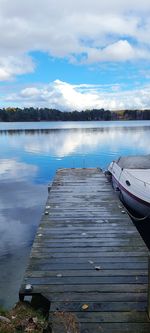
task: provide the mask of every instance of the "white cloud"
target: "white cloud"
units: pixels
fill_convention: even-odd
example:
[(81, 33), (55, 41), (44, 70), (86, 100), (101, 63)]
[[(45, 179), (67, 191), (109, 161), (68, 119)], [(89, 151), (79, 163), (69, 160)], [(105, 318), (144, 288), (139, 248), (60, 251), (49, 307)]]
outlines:
[(68, 83), (57, 80), (52, 83), (44, 86), (40, 88), (38, 87), (29, 87), (22, 90), (16, 94), (8, 95), (5, 100), (8, 105), (14, 105), (16, 104), (22, 106), (29, 106), (44, 107), (55, 108), (64, 111), (78, 110), (79, 111), (89, 109), (97, 108), (101, 108), (113, 110), (127, 109), (144, 109), (150, 107), (150, 85), (145, 86), (137, 89), (131, 90), (121, 90), (121, 86), (117, 84), (111, 86), (89, 85), (72, 85)]
[(29, 72), (33, 72), (35, 67), (31, 58), (31, 57), (22, 55), (24, 56), (4, 56), (0, 56), (0, 81), (6, 81), (12, 79), (15, 75), (19, 75), (24, 74)]
[(66, 57), (71, 61), (78, 61), (78, 55), (82, 61), (89, 63), (95, 62), (110, 61), (116, 62), (121, 61), (145, 59), (149, 58), (149, 53), (150, 41), (149, 37), (150, 33), (150, 4), (149, 0), (138, 1), (132, 0), (111, 0), (100, 1), (96, 0), (64, 0), (60, 1), (56, 0), (28, 0), (24, 1), (16, 0), (0, 0), (0, 26), (1, 34), (0, 43), (1, 47), (0, 68), (0, 80), (8, 80), (14, 76), (28, 72), (33, 71), (34, 67), (30, 57), (24, 58), (30, 52), (39, 50), (48, 53), (52, 56), (61, 58)]
[(121, 40), (117, 42), (108, 46), (103, 49), (99, 50), (100, 49), (94, 50), (96, 49), (90, 49), (88, 53), (88, 58), (87, 62), (90, 63), (92, 63), (102, 61), (122, 61), (131, 60), (135, 58), (139, 55), (140, 57), (140, 53), (138, 51), (136, 55), (136, 53), (133, 47), (125, 40)]

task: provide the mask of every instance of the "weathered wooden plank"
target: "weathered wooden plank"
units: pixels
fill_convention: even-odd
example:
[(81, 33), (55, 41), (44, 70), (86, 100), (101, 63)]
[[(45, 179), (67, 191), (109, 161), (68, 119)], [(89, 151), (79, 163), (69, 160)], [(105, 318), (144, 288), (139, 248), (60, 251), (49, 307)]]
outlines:
[[(113, 302), (108, 301), (98, 302), (94, 302), (88, 301), (88, 307), (86, 311), (87, 312), (114, 312), (120, 312), (137, 311), (141, 312), (146, 311), (147, 302), (146, 301), (142, 302), (129, 302), (125, 301)], [(52, 300), (51, 305), (51, 311), (59, 311), (74, 312), (78, 312), (82, 311), (83, 301), (82, 302), (72, 301), (61, 301), (57, 302)]]
[[(138, 239), (136, 235), (135, 236), (135, 237), (132, 235), (123, 235), (123, 237), (118, 237), (121, 235), (117, 235), (113, 237), (112, 235), (109, 235), (109, 237), (105, 236), (104, 235), (100, 237), (101, 236), (89, 237), (85, 232), (85, 235), (77, 236), (77, 235), (70, 237), (66, 237), (66, 235), (63, 236), (65, 237), (58, 237), (56, 234), (56, 236), (46, 233), (45, 234), (40, 232), (37, 236), (37, 242), (38, 240), (39, 242), (42, 238), (41, 237), (44, 237), (44, 242), (48, 241), (50, 243), (55, 243), (59, 242), (60, 243), (64, 242), (67, 243), (71, 243), (71, 244), (76, 242), (85, 243), (97, 243), (102, 242), (100, 243), (106, 242), (110, 244), (112, 243), (110, 242), (116, 242), (123, 243), (121, 242), (128, 243), (132, 241), (132, 243), (137, 242)], [(139, 240), (139, 245), (143, 245), (143, 244), (142, 240)], [(40, 237), (41, 238), (39, 240), (38, 237)], [(118, 238), (120, 239), (122, 240), (118, 240)]]
[[(89, 209), (89, 205), (76, 205), (76, 214), (79, 214), (81, 217), (83, 213), (84, 215), (85, 213), (84, 211), (86, 209), (86, 213), (87, 215), (90, 214), (96, 214), (98, 215), (100, 211), (104, 212), (108, 212), (107, 211), (106, 207), (104, 207), (104, 202), (100, 203), (102, 204), (96, 205), (91, 205), (91, 209)], [(71, 214), (71, 216), (74, 212), (74, 209), (73, 204), (71, 208), (70, 205), (65, 205), (65, 203), (63, 207), (63, 205), (57, 205), (57, 207), (51, 207), (50, 210), (48, 210), (51, 216), (53, 216), (53, 214), (57, 214), (58, 215), (63, 213), (61, 211), (60, 213), (60, 208), (62, 208), (66, 215), (67, 214)], [(114, 203), (107, 202), (107, 208), (112, 209), (114, 209)], [(118, 210), (118, 208), (116, 205), (115, 209)], [(82, 209), (84, 208), (84, 210)]]
[[(100, 269), (98, 272), (96, 269), (86, 270), (60, 270), (59, 268), (59, 274), (60, 274), (64, 277), (75, 277), (80, 276), (80, 277), (105, 276), (109, 277), (120, 276), (125, 276), (123, 277), (130, 276), (146, 276), (147, 278), (147, 270), (141, 270), (143, 269), (138, 270), (134, 269), (126, 270), (112, 270), (114, 269), (108, 270), (104, 270)], [(51, 270), (51, 268), (48, 270), (43, 271), (39, 270), (40, 271), (32, 270), (27, 270), (26, 273), (25, 277), (48, 277), (50, 276), (57, 277), (58, 273), (58, 270)]]
[(133, 293), (122, 292), (116, 293), (118, 292), (111, 293), (113, 292), (103, 292), (105, 293), (97, 292), (81, 292), (75, 291), (73, 292), (58, 292), (52, 293), (54, 292), (48, 292), (47, 295), (50, 301), (53, 302), (71, 302), (75, 301), (84, 303), (91, 302), (139, 302), (137, 303), (143, 302), (147, 302), (147, 292), (143, 293), (143, 292), (138, 293), (132, 292)]
[[(69, 250), (69, 248), (73, 248), (80, 247), (80, 249), (85, 248), (95, 248), (96, 251), (96, 248), (105, 247), (107, 246), (107, 248), (112, 247), (117, 247), (124, 248), (130, 246), (132, 249), (135, 248), (136, 244), (136, 242), (128, 240), (123, 240), (121, 241), (117, 240), (109, 242), (110, 241), (95, 241), (91, 242), (86, 241), (81, 243), (80, 241), (65, 242), (61, 242), (57, 241), (56, 243), (49, 240), (45, 240), (44, 238), (44, 244), (50, 248), (68, 248), (68, 252)], [(139, 244), (139, 247), (144, 249), (144, 247), (141, 242), (141, 244)], [(40, 240), (38, 242), (39, 244), (43, 244), (42, 243), (41, 237)]]
[[(50, 236), (44, 237), (40, 232), (39, 235), (37, 238), (37, 242), (39, 243), (41, 242), (45, 244), (50, 244), (48, 245), (53, 246), (53, 243), (56, 247), (60, 247), (63, 246), (63, 247), (67, 246), (68, 248), (73, 246), (77, 246), (83, 247), (88, 246), (86, 247), (107, 246), (113, 246), (111, 245), (118, 246), (125, 246), (123, 245), (130, 246), (136, 246), (137, 244), (138, 238), (132, 239), (132, 236), (131, 238), (123, 239), (117, 239), (119, 238), (113, 239), (104, 238), (100, 239), (96, 239), (96, 238), (92, 240), (91, 239), (83, 238), (82, 240), (78, 239), (73, 239), (69, 240), (64, 238), (64, 242), (58, 239), (59, 240), (53, 240)], [(144, 249), (144, 245), (141, 239), (139, 241), (139, 247), (143, 247)]]
[[(129, 246), (104, 246), (94, 247), (96, 246), (90, 247), (83, 247), (77, 246), (79, 247), (73, 247), (68, 249), (68, 247), (54, 247), (48, 246), (48, 244), (45, 245), (50, 248), (51, 248), (51, 253), (66, 253), (71, 252), (75, 253), (86, 252), (92, 252), (101, 251), (102, 254), (106, 256), (106, 253), (109, 252), (116, 253), (116, 251), (124, 252), (127, 255), (133, 251), (134, 254), (137, 248), (137, 247)], [(144, 246), (138, 247), (139, 252), (143, 253), (144, 249)], [(42, 248), (42, 243), (40, 244), (41, 248)], [(145, 251), (145, 255), (147, 253), (149, 253)], [(36, 244), (37, 246), (38, 248), (38, 244)], [(44, 247), (44, 244), (43, 245)]]
[[(100, 302), (102, 303), (109, 302), (109, 303), (114, 302), (119, 302), (117, 303), (124, 302), (143, 303), (143, 301), (145, 305), (147, 301), (147, 297), (146, 293), (141, 293), (143, 292), (137, 293), (133, 293), (135, 292), (130, 293), (122, 292), (117, 293), (117, 292), (112, 293), (110, 292), (103, 293), (97, 292), (88, 292), (90, 293), (84, 292), (58, 292), (60, 293), (54, 292), (56, 293), (50, 293), (49, 295), (49, 299), (54, 302), (71, 302), (76, 301), (81, 303), (82, 301), (82, 304), (86, 302), (86, 303), (93, 302)], [(111, 300), (111, 302), (110, 302), (110, 298)]]
[(85, 292), (89, 293), (90, 292), (109, 293), (120, 293), (124, 292), (133, 293), (146, 293), (147, 291), (147, 283), (145, 284), (141, 284), (136, 283), (132, 284), (99, 284), (95, 285), (87, 284), (79, 285), (81, 284), (75, 285), (77, 284), (67, 285), (68, 284), (60, 285), (54, 285), (56, 284), (51, 285), (51, 287), (48, 285), (37, 285), (33, 286), (34, 290), (34, 292), (48, 294), (56, 293), (61, 292), (76, 292), (78, 289), (78, 292)]
[(48, 276), (40, 277), (26, 277), (24, 280), (26, 284), (30, 283), (33, 285), (62, 285), (67, 284), (68, 286), (73, 284), (78, 285), (83, 285), (87, 284), (92, 285), (111, 284), (124, 284), (122, 283), (131, 284), (135, 283), (138, 284), (146, 284), (147, 282), (147, 276), (140, 276), (142, 275), (136, 276), (96, 276), (88, 276), (80, 277), (82, 276), (76, 277), (71, 277), (63, 276), (58, 276), (59, 274), (54, 277), (46, 277)]
[(49, 228), (44, 228), (44, 226), (43, 226), (39, 229), (43, 236), (47, 235), (52, 237), (52, 239), (59, 238), (57, 239), (70, 238), (68, 239), (75, 238), (95, 238), (93, 239), (102, 238), (118, 238), (135, 237), (137, 240), (137, 231), (134, 230), (122, 233), (124, 232), (121, 230), (117, 230), (116, 233), (113, 229), (111, 233), (111, 229), (108, 234), (106, 234), (107, 228), (104, 231), (103, 228), (101, 233), (97, 227), (97, 231), (95, 230), (96, 231), (91, 230), (91, 231), (81, 232), (80, 229), (78, 232), (74, 230), (72, 231), (67, 228), (63, 230), (63, 234), (62, 236), (61, 231), (58, 227), (58, 230), (49, 230)]
[(95, 312), (87, 312), (79, 311), (81, 312), (76, 312), (76, 315), (80, 322), (83, 323), (105, 323), (103, 322), (110, 323), (123, 323), (127, 322), (134, 323), (144, 323), (148, 322), (148, 317), (146, 313), (146, 312), (133, 311), (125, 312), (99, 312), (101, 313)]
[[(120, 323), (96, 323), (81, 323), (79, 327), (80, 327), (80, 333), (149, 333), (149, 323)], [(59, 333), (60, 329), (60, 327), (56, 327), (55, 325), (55, 332), (58, 333)]]
[[(112, 261), (114, 257), (121, 261), (129, 261), (129, 262), (134, 258), (138, 257), (142, 259), (141, 260), (143, 259), (143, 261), (147, 261), (147, 257), (145, 252), (131, 252), (127, 251), (121, 252), (114, 252), (116, 251), (111, 252), (107, 251), (108, 252), (98, 251), (90, 251), (91, 249), (84, 251), (78, 251), (76, 250), (72, 252), (71, 252), (69, 248), (69, 252), (67, 251), (54, 252), (50, 255), (52, 259), (53, 258), (79, 258), (77, 257), (84, 258), (95, 258), (95, 257), (100, 259), (101, 261), (103, 257), (104, 258), (109, 258), (108, 260)], [(32, 251), (39, 251), (40, 253), (47, 252), (51, 252), (51, 249), (48, 248), (44, 246), (41, 248), (42, 247), (38, 245), (34, 245)]]
[[(110, 225), (114, 223), (117, 223), (117, 219), (119, 224), (118, 227), (121, 227), (121, 222), (124, 223), (125, 226), (130, 226), (129, 221), (125, 219), (122, 222), (121, 216), (115, 215), (112, 216), (111, 223), (110, 220), (110, 215), (106, 213), (107, 214), (102, 214), (102, 212), (99, 214), (101, 215), (101, 219), (99, 219), (99, 216), (88, 217), (88, 215), (86, 218), (86, 215), (81, 217), (82, 216), (66, 216), (66, 215), (59, 217), (61, 216), (56, 216), (46, 215), (45, 216), (43, 212), (43, 216), (42, 223), (47, 224), (54, 222), (54, 224), (55, 226), (57, 221), (58, 226), (61, 220), (61, 226), (65, 225), (69, 222), (70, 222), (76, 226), (78, 225), (76, 224), (80, 224), (81, 227), (86, 225), (87, 223), (87, 227), (90, 226), (99, 226), (99, 224), (104, 224), (109, 226), (109, 221), (110, 223)], [(96, 225), (93, 224), (96, 223)]]
[(117, 231), (112, 230), (112, 233), (110, 229), (109, 232), (110, 233), (106, 235), (106, 232), (108, 228), (104, 230), (102, 228), (102, 232), (101, 233), (98, 227), (96, 232), (96, 229), (94, 232), (93, 230), (89, 231), (85, 231), (83, 228), (84, 232), (81, 231), (79, 229), (78, 233), (77, 231), (66, 228), (66, 231), (64, 227), (63, 234), (62, 234), (60, 229), (58, 227), (58, 230), (49, 230), (49, 228), (44, 228), (44, 226), (41, 226), (39, 230), (42, 234), (43, 236), (48, 235), (52, 235), (50, 236), (54, 239), (59, 238), (57, 239), (70, 238), (68, 239), (75, 238), (83, 238), (83, 236), (89, 238), (110, 238), (117, 238), (136, 237), (137, 239), (137, 231), (133, 230), (134, 231), (127, 231), (123, 233), (123, 231), (121, 230), (115, 230)]
[[(86, 270), (91, 268), (91, 264), (88, 262), (83, 264), (81, 263), (61, 263), (61, 261), (60, 261), (57, 263), (50, 262), (49, 259), (44, 259), (40, 261), (40, 258), (39, 261), (37, 256), (37, 260), (33, 259), (31, 264), (30, 269), (35, 269), (39, 268), (40, 270), (44, 270), (44, 271), (49, 269), (54, 270), (70, 270), (68, 269), (73, 270), (79, 270), (84, 269)], [(112, 263), (114, 264), (108, 263), (104, 263), (102, 266), (101, 264), (101, 269), (113, 269), (111, 270), (120, 269), (124, 270), (129, 269), (147, 269), (147, 265), (144, 263), (139, 262), (141, 263), (136, 263), (135, 262), (134, 267), (132, 263)]]
[(99, 257), (101, 258), (95, 257), (88, 257), (90, 258), (78, 257), (73, 259), (71, 258), (62, 257), (61, 259), (59, 258), (54, 258), (51, 256), (49, 251), (43, 253), (39, 251), (38, 252), (34, 251), (33, 254), (35, 259), (37, 258), (39, 262), (43, 263), (47, 263), (48, 262), (52, 264), (53, 263), (57, 263), (76, 264), (89, 264), (94, 268), (96, 263), (97, 265), (101, 263), (101, 270), (106, 265), (107, 267), (111, 267), (113, 269), (118, 266), (123, 266), (123, 264), (125, 268), (129, 268), (134, 269), (135, 265), (139, 265), (142, 269), (143, 267), (148, 268), (148, 264), (146, 258), (145, 259), (140, 257), (134, 257), (130, 259), (129, 257), (126, 257), (125, 260), (119, 258), (113, 257), (112, 257), (111, 261), (109, 257)]
[[(99, 263), (106, 263), (106, 262), (110, 263), (121, 262), (125, 263), (126, 262), (131, 263), (140, 262), (148, 264), (147, 263), (147, 257), (139, 256), (128, 257), (130, 256), (125, 257), (117, 256), (118, 257), (112, 256), (106, 256), (105, 258), (105, 254), (104, 252), (104, 256), (99, 257), (95, 252), (93, 256), (92, 252), (90, 255), (85, 252), (86, 253), (79, 253), (78, 255), (72, 256), (70, 252), (68, 257), (66, 254), (60, 253), (61, 256), (56, 256), (56, 254), (52, 255), (49, 253), (51, 252), (50, 249), (44, 248), (40, 250), (40, 248), (37, 249), (33, 249), (32, 254), (34, 257), (38, 256), (38, 258), (48, 258), (53, 259), (56, 263), (61, 261), (61, 262), (65, 261), (67, 263), (72, 263), (72, 257), (75, 264), (76, 263), (85, 263), (86, 261), (90, 263), (90, 264)], [(91, 260), (92, 258), (92, 262), (90, 262)], [(61, 260), (59, 259), (60, 257), (61, 259)]]
[[(52, 249), (63, 249), (61, 250), (65, 252), (65, 247), (68, 253), (70, 251), (68, 250), (73, 250), (78, 248), (78, 250), (82, 252), (87, 250), (88, 249), (91, 251), (95, 251), (99, 249), (100, 250), (104, 252), (109, 251), (115, 251), (119, 250), (124, 251), (135, 251), (136, 249), (136, 244), (132, 244), (132, 242), (128, 243), (123, 243), (119, 244), (119, 240), (117, 244), (117, 242), (105, 243), (107, 242), (100, 243), (102, 242), (96, 243), (85, 243), (83, 244), (79, 242), (74, 243), (70, 243), (69, 245), (65, 243), (59, 243), (59, 242), (52, 244), (54, 243), (51, 243), (44, 241), (45, 246)], [(144, 249), (144, 245), (140, 244), (142, 245), (139, 245), (139, 250), (143, 251)], [(42, 242), (38, 241), (39, 244), (42, 248)]]
[[(129, 230), (127, 229), (128, 225), (124, 225), (124, 227), (120, 225), (115, 222), (111, 224), (107, 222), (101, 221), (92, 221), (89, 223), (84, 221), (84, 222), (81, 221), (76, 223), (72, 220), (66, 221), (66, 224), (64, 220), (60, 223), (59, 221), (55, 221), (51, 220), (53, 221), (42, 221), (40, 225), (39, 230), (42, 230), (47, 228), (51, 228), (52, 232), (62, 233), (63, 232), (76, 232), (80, 233), (81, 232), (85, 232), (85, 222), (86, 224), (86, 231), (90, 233), (90, 232), (97, 233), (105, 233), (105, 235), (108, 233), (112, 234), (113, 233), (120, 233), (124, 232), (124, 234), (129, 235), (127, 234), (135, 231), (135, 229), (133, 225)], [(56, 223), (57, 225), (57, 230), (56, 227)], [(122, 224), (124, 224), (123, 222), (122, 220)]]

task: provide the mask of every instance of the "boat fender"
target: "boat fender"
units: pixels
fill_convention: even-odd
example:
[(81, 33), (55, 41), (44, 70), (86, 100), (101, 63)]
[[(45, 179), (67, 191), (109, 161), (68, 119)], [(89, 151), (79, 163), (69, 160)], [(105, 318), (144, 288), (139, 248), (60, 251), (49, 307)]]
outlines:
[(111, 172), (109, 170), (105, 170), (107, 171), (104, 171), (105, 176), (111, 176)]
[(111, 172), (107, 170), (107, 171), (104, 172), (105, 176), (108, 180), (110, 183), (112, 179), (112, 175)]

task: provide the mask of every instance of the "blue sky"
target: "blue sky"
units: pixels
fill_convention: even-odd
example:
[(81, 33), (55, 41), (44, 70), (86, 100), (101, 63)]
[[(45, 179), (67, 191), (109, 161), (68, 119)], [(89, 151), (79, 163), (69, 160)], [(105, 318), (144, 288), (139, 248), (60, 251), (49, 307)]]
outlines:
[(53, 107), (62, 110), (78, 110), (96, 108), (114, 109), (135, 108), (143, 109), (150, 107), (150, 0), (144, 0), (139, 3), (134, 0), (108, 0), (104, 2), (97, 0), (42, 0), (28, 0), (24, 1), (16, 0), (0, 0), (0, 26), (1, 32), (0, 51), (0, 90), (1, 106), (20, 106)]

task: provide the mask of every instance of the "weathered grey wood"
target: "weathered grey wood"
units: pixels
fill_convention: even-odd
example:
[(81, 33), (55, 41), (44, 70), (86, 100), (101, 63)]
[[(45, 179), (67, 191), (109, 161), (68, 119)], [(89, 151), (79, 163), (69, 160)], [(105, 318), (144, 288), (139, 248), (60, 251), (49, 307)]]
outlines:
[[(130, 245), (131, 241), (134, 246), (137, 241), (137, 238), (133, 236), (132, 237), (128, 236), (128, 238), (124, 237), (121, 237), (121, 240), (119, 240), (119, 234), (118, 237), (111, 238), (113, 237), (104, 237), (106, 236), (100, 237), (94, 237), (90, 238), (84, 237), (83, 236), (78, 238), (79, 237), (71, 238), (66, 238), (64, 234), (64, 238), (54, 238), (50, 235), (46, 234), (47, 235), (43, 235), (45, 241), (45, 245), (47, 241), (50, 244), (63, 244), (63, 248), (64, 247), (64, 243), (68, 246), (73, 244), (75, 246), (79, 243), (81, 247), (81, 244), (85, 245), (84, 246), (92, 244), (92, 246), (100, 245), (104, 243), (105, 244), (119, 243), (119, 245), (123, 245), (127, 243), (129, 243)], [(143, 241), (141, 240), (139, 240), (139, 245), (143, 246)], [(40, 241), (42, 241), (42, 237), (41, 236)]]
[[(112, 323), (89, 323), (82, 323), (80, 326), (80, 333), (103, 333), (148, 333), (149, 331), (149, 324), (141, 323), (118, 323), (113, 323), (113, 326)], [(57, 330), (54, 331), (57, 333), (59, 333), (59, 327), (57, 332)]]
[(34, 285), (34, 291), (37, 293), (41, 293), (48, 294), (58, 292), (76, 292), (78, 289), (78, 292), (86, 292), (84, 293), (91, 292), (95, 292), (106, 293), (108, 292), (113, 293), (117, 292), (117, 293), (121, 292), (138, 293), (142, 292), (143, 293), (147, 292), (147, 283), (145, 284), (140, 284), (136, 283), (130, 284), (120, 283), (122, 284), (82, 284), (77, 284), (79, 285), (74, 284), (70, 285), (66, 284), (58, 285), (54, 284), (50, 285), (52, 286), (44, 284)]
[[(118, 312), (134, 311), (145, 312), (146, 310), (146, 305), (147, 307), (146, 301), (144, 302), (126, 302), (128, 301), (112, 302), (107, 301), (99, 302), (94, 302), (88, 301), (88, 306), (89, 306), (86, 312), (109, 312), (113, 311)], [(61, 301), (59, 302), (51, 302), (51, 311), (58, 311), (77, 312), (82, 311), (83, 302), (78, 302), (76, 301), (72, 302), (66, 301)]]
[[(54, 277), (32, 277), (28, 278), (28, 277), (24, 280), (27, 284), (30, 283), (33, 285), (58, 285), (62, 285), (67, 284), (68, 286), (73, 284), (72, 283), (72, 279), (76, 286), (81, 285), (88, 284), (93, 285), (110, 284), (119, 284), (124, 283), (124, 276), (96, 276), (98, 277), (94, 276), (88, 276), (80, 277), (82, 276), (71, 278), (73, 277), (60, 277), (60, 278), (56, 276)], [(141, 284), (146, 284), (147, 282), (147, 276), (140, 276), (140, 274), (137, 278), (137, 276), (126, 276), (126, 283), (129, 284), (134, 284), (132, 283)]]
[(75, 301), (84, 303), (95, 302), (119, 302), (117, 303), (124, 302), (135, 302), (140, 303), (147, 302), (147, 295), (146, 290), (144, 294), (144, 292), (137, 293), (133, 292), (128, 293), (124, 292), (103, 292), (105, 293), (99, 292), (88, 292), (90, 293), (84, 292), (57, 292), (48, 294), (51, 301), (52, 302), (73, 302)]
[[(113, 270), (115, 269), (107, 270), (102, 270), (102, 269), (98, 271), (96, 269), (84, 270), (83, 269), (79, 270), (60, 270), (59, 268), (59, 273), (64, 277), (76, 277), (76, 276), (80, 277), (84, 277), (103, 276), (107, 277), (112, 276), (110, 277), (119, 276), (146, 276), (147, 278), (147, 270), (141, 270), (143, 269), (138, 270), (134, 269), (126, 270)], [(25, 277), (27, 276), (28, 278), (33, 277), (47, 277), (51, 276), (56, 277), (58, 273), (58, 270), (46, 270), (42, 271), (28, 270), (27, 269)]]
[[(52, 270), (68, 270), (68, 269), (72, 270), (76, 269), (77, 270), (86, 269), (84, 270), (91, 269), (91, 265), (89, 262), (82, 264), (84, 263), (70, 263), (72, 264), (66, 263), (61, 263), (61, 261), (58, 263), (51, 263), (48, 258), (47, 262), (44, 261), (46, 260), (45, 258), (43, 262), (42, 260), (40, 261), (37, 257), (37, 261), (33, 262), (32, 260), (32, 268), (31, 266), (29, 267), (33, 270), (34, 268), (36, 271), (38, 266), (39, 268), (39, 269), (44, 271), (49, 269), (47, 268), (49, 268)], [(120, 269), (124, 270), (129, 269), (147, 269), (147, 264), (143, 263), (139, 262), (141, 263), (135, 263), (134, 266), (134, 268), (132, 263), (106, 263), (102, 265), (101, 269), (113, 269), (111, 270)], [(96, 266), (100, 266), (98, 265), (96, 264)]]
[[(76, 247), (72, 247), (68, 249), (68, 247), (51, 247), (47, 245), (49, 244), (43, 244), (43, 246), (50, 248), (51, 253), (67, 253), (71, 252), (75, 253), (86, 252), (97, 252), (101, 251), (102, 255), (105, 256), (107, 255), (107, 252), (112, 252), (112, 256), (114, 251), (115, 254), (117, 250), (119, 254), (119, 250), (122, 254), (123, 251), (125, 254), (125, 256), (132, 252), (132, 250), (135, 254), (136, 250), (143, 254), (144, 249), (142, 245), (142, 247), (138, 247), (138, 250), (137, 250), (137, 246), (111, 246), (87, 247), (79, 247), (81, 246)], [(43, 243), (35, 245), (38, 247), (40, 246), (42, 249), (42, 244)], [(145, 256), (147, 252), (145, 250)]]
[(92, 269), (100, 264), (100, 266), (99, 266), (101, 270), (105, 268), (113, 269), (117, 268), (126, 269), (135, 269), (139, 266), (139, 269), (147, 269), (147, 261), (143, 259), (144, 258), (138, 260), (138, 257), (136, 257), (136, 260), (132, 260), (130, 261), (126, 259), (125, 261), (121, 260), (116, 260), (116, 258), (112, 258), (111, 263), (109, 259), (106, 256), (106, 260), (102, 258), (92, 258), (92, 260), (91, 260), (87, 258), (74, 258), (72, 261), (72, 258), (60, 258), (51, 258), (50, 254), (49, 253), (45, 253), (41, 254), (33, 252), (34, 256), (34, 261), (31, 262), (35, 263), (39, 262), (42, 264), (48, 264), (46, 263), (55, 264), (60, 264), (60, 260), (62, 265), (64, 264), (72, 266), (74, 265), (78, 266), (79, 265), (85, 264), (83, 265), (88, 266)]
[[(81, 257), (88, 258), (93, 258), (95, 257), (100, 259), (101, 257), (104, 258), (110, 258), (108, 259), (109, 261), (113, 260), (114, 256), (116, 258), (120, 258), (120, 261), (125, 260), (125, 261), (135, 260), (135, 261), (137, 260), (132, 258), (134, 258), (138, 257), (142, 259), (147, 262), (147, 257), (145, 252), (144, 251), (138, 252), (140, 251), (135, 252), (131, 252), (127, 251), (121, 252), (122, 251), (118, 252), (112, 251), (114, 252), (107, 251), (104, 255), (103, 251), (92, 251), (92, 249), (89, 249), (89, 252), (88, 250), (84, 251), (76, 251), (72, 252), (64, 251), (57, 252), (59, 251), (54, 252), (51, 254), (51, 258), (56, 258), (54, 257), (61, 258), (79, 258), (77, 257), (83, 258)], [(33, 246), (33, 252), (31, 253), (34, 253), (34, 251), (38, 251), (40, 253), (50, 252), (53, 250), (46, 247), (41, 248), (40, 246)]]
[[(87, 262), (91, 264), (101, 263), (110, 263), (110, 264), (119, 262), (120, 263), (122, 262), (123, 264), (127, 262), (132, 264), (140, 262), (145, 263), (146, 263), (146, 269), (147, 267), (147, 258), (143, 256), (143, 257), (138, 256), (130, 257), (128, 256), (124, 258), (119, 256), (108, 256), (98, 257), (98, 253), (93, 252), (95, 253), (92, 254), (92, 252), (87, 254), (86, 252), (82, 253), (77, 253), (74, 257), (72, 253), (70, 253), (68, 257), (66, 254), (60, 253), (60, 256), (56, 255), (57, 254), (52, 255), (50, 254), (51, 250), (52, 249), (47, 249), (45, 248), (40, 251), (40, 247), (32, 252), (34, 256), (34, 258), (44, 258), (44, 259), (48, 258), (51, 262), (59, 263), (60, 261), (60, 257), (62, 258), (61, 260), (62, 264), (65, 260), (65, 263), (72, 263), (72, 261), (75, 263), (83, 263)], [(91, 258), (94, 261), (91, 263), (90, 261)], [(133, 265), (132, 268), (134, 268)]]
[[(148, 321), (148, 318), (146, 312), (133, 311), (121, 312), (99, 312), (89, 312), (79, 311), (81, 312), (76, 312), (76, 315), (78, 319), (79, 319), (81, 323), (99, 323), (103, 322), (110, 323), (122, 323), (126, 322), (135, 323), (143, 323)], [(120, 326), (120, 333), (121, 331), (121, 324)]]
[[(148, 250), (122, 205), (100, 169), (62, 169), (57, 172), (49, 192), (47, 201), (37, 233), (35, 238), (28, 265), (20, 291), (20, 295), (31, 294), (41, 294), (48, 298), (51, 303), (50, 319), (55, 326), (53, 313), (62, 312), (73, 312), (80, 325), (80, 333), (96, 333), (101, 332), (108, 333), (150, 333), (150, 322), (148, 318), (147, 290), (148, 282)], [(25, 284), (32, 284), (32, 293), (25, 291)], [(82, 307), (84, 303), (88, 304), (87, 310), (83, 312)], [(55, 333), (60, 332), (60, 327), (55, 327)], [(149, 309), (150, 307), (150, 295), (149, 297)]]

